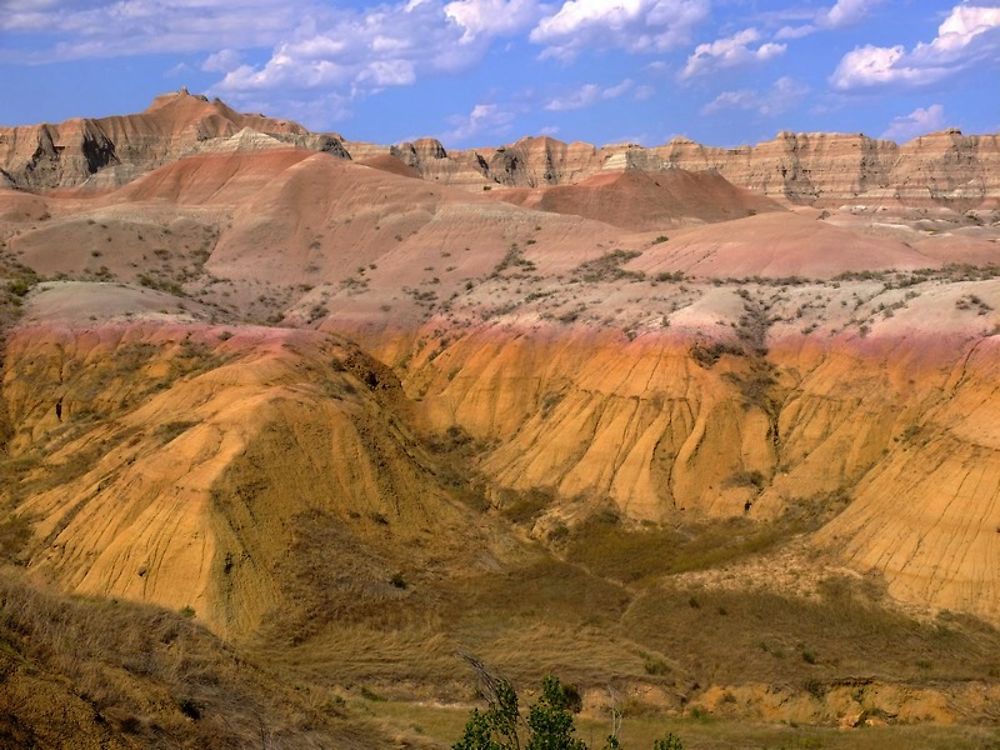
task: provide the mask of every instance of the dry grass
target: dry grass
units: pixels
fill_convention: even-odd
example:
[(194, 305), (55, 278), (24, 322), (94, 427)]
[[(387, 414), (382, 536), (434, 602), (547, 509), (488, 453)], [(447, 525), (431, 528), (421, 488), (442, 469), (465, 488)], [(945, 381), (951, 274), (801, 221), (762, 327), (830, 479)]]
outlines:
[[(567, 560), (581, 565), (599, 576), (626, 583), (648, 582), (660, 576), (712, 568), (738, 559), (767, 551), (798, 534), (818, 528), (846, 503), (846, 497), (835, 494), (797, 502), (781, 517), (772, 521), (754, 522), (738, 517), (723, 520), (662, 527), (637, 527), (624, 525), (613, 511), (599, 512), (571, 530), (564, 545)], [(755, 485), (762, 480), (751, 474), (732, 478), (732, 482), (745, 482)]]
[[(623, 747), (627, 750), (643, 750), (652, 747), (653, 740), (671, 731), (680, 737), (686, 750), (788, 750), (799, 749), (820, 750), (994, 750), (1000, 747), (1000, 737), (990, 728), (954, 727), (875, 727), (846, 731), (831, 728), (660, 717), (626, 715), (620, 733)], [(469, 707), (393, 702), (384, 702), (370, 707), (386, 731), (428, 748), (446, 749), (460, 735), (469, 711)], [(600, 747), (608, 731), (608, 721), (596, 718), (577, 717), (577, 735), (593, 747)]]
[(175, 614), (152, 608), (115, 602), (74, 599), (41, 592), (7, 571), (0, 576), (0, 746), (54, 748), (123, 747), (183, 747), (216, 748), (271, 747), (319, 748), (336, 746), (361, 748), (381, 744), (376, 732), (355, 720), (350, 720), (335, 693), (315, 688), (281, 684), (199, 626)]
[(875, 679), (917, 685), (973, 680), (995, 681), (1000, 672), (1000, 636), (995, 629), (968, 618), (944, 618), (933, 624), (920, 623), (881, 607), (875, 597), (845, 579), (833, 579), (825, 583), (821, 601), (788, 598), (765, 592), (674, 588), (651, 589), (639, 596), (620, 624), (638, 642), (660, 652), (674, 655), (684, 670), (712, 683), (733, 684), (756, 681), (805, 687), (810, 680), (830, 684), (845, 678)]

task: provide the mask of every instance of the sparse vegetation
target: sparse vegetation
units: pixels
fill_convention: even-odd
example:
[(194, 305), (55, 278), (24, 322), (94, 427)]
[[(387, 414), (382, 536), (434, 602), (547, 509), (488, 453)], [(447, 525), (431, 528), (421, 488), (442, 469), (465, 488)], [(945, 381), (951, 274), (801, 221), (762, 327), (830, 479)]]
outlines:
[(198, 747), (249, 747), (294, 741), (311, 735), (328, 746), (360, 747), (355, 727), (338, 715), (321, 709), (330, 693), (312, 687), (303, 692), (287, 688), (245, 660), (191, 619), (155, 608), (114, 601), (72, 599), (39, 591), (9, 572), (0, 572), (0, 739), (0, 746), (15, 748), (65, 748), (104, 744), (113, 747), (166, 745)]
[(629, 261), (640, 256), (642, 252), (617, 249), (593, 260), (582, 263), (573, 272), (573, 277), (575, 281), (587, 283), (609, 282), (626, 279), (639, 281), (645, 276), (640, 272), (626, 270), (622, 266)]
[(530, 272), (536, 270), (535, 264), (523, 257), (523, 252), (520, 248), (517, 243), (513, 243), (508, 249), (504, 256), (497, 264), (490, 275), (491, 278), (496, 278), (511, 268), (523, 272)]
[(680, 271), (676, 271), (674, 272), (658, 272), (654, 278), (657, 282), (682, 282), (686, 279), (686, 275)]
[[(573, 714), (580, 710), (580, 697), (576, 690), (561, 683), (559, 679), (551, 675), (543, 678), (540, 694), (535, 702), (529, 706), (525, 715), (520, 707), (520, 699), (513, 687), (507, 680), (489, 674), (478, 661), (472, 660), (480, 676), (480, 690), (487, 703), (486, 710), (473, 709), (461, 738), (452, 746), (453, 750), (539, 750), (588, 750), (588, 745), (578, 737)], [(676, 734), (669, 733), (653, 743), (654, 750), (682, 750), (683, 746)], [(604, 750), (618, 750), (622, 748), (615, 723), (603, 746)]]
[(740, 347), (730, 343), (717, 341), (710, 344), (696, 343), (690, 350), (690, 355), (694, 361), (698, 363), (701, 367), (708, 369), (712, 368), (724, 355), (741, 356), (744, 350)]
[[(895, 587), (897, 571), (865, 572), (858, 552), (850, 576), (841, 555), (860, 507), (867, 514), (884, 494), (916, 508), (926, 486), (980, 496), (989, 477), (988, 371), (997, 332), (996, 265), (851, 272), (832, 280), (799, 263), (744, 264), (803, 275), (726, 277), (719, 258), (641, 233), (521, 209), (491, 225), (493, 214), (510, 209), (477, 198), (461, 228), (433, 203), (460, 192), (421, 185), (420, 209), (398, 212), (403, 181), (378, 206), (350, 207), (351, 191), (339, 191), (334, 211), (297, 216), (247, 233), (245, 206), (152, 211), (141, 223), (104, 200), (83, 202), (106, 223), (71, 216), (78, 199), (57, 204), (43, 193), (13, 196), (60, 207), (46, 227), (38, 210), (0, 222), (0, 330), (27, 310), (10, 348), (17, 354), (4, 362), (0, 343), (0, 746), (597, 748), (991, 746), (1000, 638), (994, 626), (962, 613), (909, 615), (924, 594)], [(456, 651), (503, 665), (505, 697), (478, 695), (456, 669)], [(53, 292), (35, 292), (40, 276), (17, 260), (38, 258), (44, 235), (77, 233), (59, 256), (45, 257)], [(960, 220), (979, 252), (997, 233), (987, 210)], [(118, 601), (65, 597), (33, 588), (43, 577), (81, 591), (109, 591)], [(984, 612), (975, 590), (990, 571), (971, 572), (958, 605)], [(120, 542), (150, 516), (171, 518), (133, 547)], [(982, 532), (970, 533), (954, 565), (982, 559)], [(821, 214), (846, 233), (867, 219), (835, 208)], [(916, 711), (968, 723), (968, 727), (901, 726), (928, 719)], [(944, 319), (960, 336), (917, 340)], [(947, 207), (917, 222), (945, 234)], [(124, 597), (157, 597), (169, 610), (135, 606)], [(333, 329), (373, 347), (380, 365)], [(910, 544), (914, 557), (935, 545), (932, 535)], [(156, 486), (161, 474), (178, 470), (178, 487)], [(222, 231), (227, 249), (203, 270)], [(872, 228), (866, 243), (902, 230)], [(951, 595), (944, 586), (925, 596), (937, 604)], [(844, 714), (859, 731), (834, 731)], [(120, 534), (105, 550), (91, 540)], [(895, 483), (899, 472), (914, 471), (914, 482)]]

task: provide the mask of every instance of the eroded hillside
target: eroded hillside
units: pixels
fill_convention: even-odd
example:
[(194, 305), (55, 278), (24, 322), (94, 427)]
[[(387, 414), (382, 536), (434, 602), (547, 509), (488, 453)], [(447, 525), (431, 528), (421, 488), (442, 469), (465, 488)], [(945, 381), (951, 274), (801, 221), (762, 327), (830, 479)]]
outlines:
[[(71, 593), (181, 610), (282, 681), (346, 695), (347, 724), (374, 713), (373, 745), (437, 747), (441, 743), (378, 713), (381, 699), (468, 701), (472, 688), (456, 654), (473, 653), (526, 684), (554, 670), (581, 688), (586, 716), (601, 717), (612, 685), (638, 711), (823, 725), (925, 722), (996, 724), (1000, 566), (1000, 225), (985, 193), (974, 206), (903, 191), (888, 200), (865, 180), (865, 206), (793, 207), (787, 194), (727, 175), (616, 161), (527, 180), (483, 192), (447, 175), (456, 158), (426, 141), (392, 153), (346, 143), (354, 159), (322, 152), (289, 122), (255, 120), (194, 97), (170, 97), (129, 123), (182, 123), (110, 178), (100, 168), (84, 190), (0, 190), (0, 271), (3, 277), (2, 498), (10, 561), (28, 578)], [(195, 148), (183, 140), (207, 118), (219, 126)], [(563, 162), (582, 149), (549, 145)], [(527, 163), (504, 151), (509, 175)]]

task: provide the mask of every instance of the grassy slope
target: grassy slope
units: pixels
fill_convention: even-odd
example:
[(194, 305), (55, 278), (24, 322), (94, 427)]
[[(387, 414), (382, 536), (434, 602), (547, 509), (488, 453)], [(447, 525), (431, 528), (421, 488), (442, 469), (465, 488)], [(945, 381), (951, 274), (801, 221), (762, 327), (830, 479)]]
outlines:
[(377, 729), (349, 717), (342, 700), (330, 691), (282, 682), (246, 661), (231, 647), (182, 615), (124, 602), (70, 598), (41, 591), (8, 569), (0, 573), (0, 747), (115, 748), (166, 747), (231, 748), (266, 746), (297, 748), (345, 747), (366, 748), (381, 743)]

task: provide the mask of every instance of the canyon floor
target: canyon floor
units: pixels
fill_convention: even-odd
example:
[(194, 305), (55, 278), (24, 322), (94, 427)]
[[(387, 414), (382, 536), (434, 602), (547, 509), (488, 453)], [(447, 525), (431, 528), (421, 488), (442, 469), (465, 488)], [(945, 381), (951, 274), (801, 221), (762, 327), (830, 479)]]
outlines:
[[(16, 747), (449, 747), (478, 698), (470, 654), (527, 693), (553, 672), (581, 693), (580, 736), (601, 743), (613, 708), (624, 713), (623, 745), (644, 748), (669, 729), (692, 748), (1000, 748), (1000, 209), (988, 181), (934, 193), (950, 157), (907, 143), (895, 168), (909, 183), (822, 199), (731, 182), (724, 169), (696, 170), (608, 153), (540, 181), (497, 155), (470, 179), (471, 156), (355, 144), (181, 94), (162, 98), (145, 114), (10, 135), (0, 192), (0, 558), (0, 739)], [(67, 131), (84, 140), (76, 162)]]

